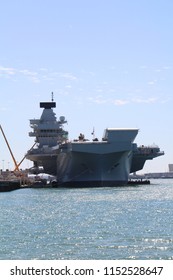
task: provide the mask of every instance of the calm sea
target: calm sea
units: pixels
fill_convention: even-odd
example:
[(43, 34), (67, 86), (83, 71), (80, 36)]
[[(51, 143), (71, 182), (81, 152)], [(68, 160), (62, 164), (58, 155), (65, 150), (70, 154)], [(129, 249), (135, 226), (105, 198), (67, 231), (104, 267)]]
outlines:
[(25, 189), (4, 193), (0, 193), (0, 259), (8, 260), (13, 259), (41, 259), (82, 259), (100, 259), (173, 259), (173, 179), (163, 180), (151, 180), (151, 185), (131, 186), (126, 187), (104, 188), (64, 189)]

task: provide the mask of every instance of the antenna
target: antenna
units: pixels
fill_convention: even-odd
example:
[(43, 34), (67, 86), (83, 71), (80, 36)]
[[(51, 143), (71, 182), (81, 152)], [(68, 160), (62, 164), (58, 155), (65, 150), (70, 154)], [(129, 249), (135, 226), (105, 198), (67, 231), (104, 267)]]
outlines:
[(54, 99), (54, 95), (52, 91), (51, 96), (51, 100), (53, 103)]

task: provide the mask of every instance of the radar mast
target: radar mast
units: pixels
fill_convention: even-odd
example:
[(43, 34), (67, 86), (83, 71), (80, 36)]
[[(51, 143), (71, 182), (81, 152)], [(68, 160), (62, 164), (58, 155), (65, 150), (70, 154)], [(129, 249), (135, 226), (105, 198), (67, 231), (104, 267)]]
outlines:
[(51, 96), (51, 101), (54, 102), (54, 95), (52, 91)]

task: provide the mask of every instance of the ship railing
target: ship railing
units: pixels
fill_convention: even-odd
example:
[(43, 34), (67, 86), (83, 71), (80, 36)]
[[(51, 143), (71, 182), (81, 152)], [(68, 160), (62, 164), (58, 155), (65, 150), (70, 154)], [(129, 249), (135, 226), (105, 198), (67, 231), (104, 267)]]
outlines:
[(151, 144), (153, 145), (141, 145), (137, 147), (139, 148), (159, 148), (159, 146), (155, 144)]
[(145, 155), (148, 154), (161, 154), (159, 153), (163, 154), (165, 152), (161, 152), (159, 147), (155, 145), (145, 146), (144, 145), (137, 147), (137, 148), (134, 152), (134, 153), (145, 154)]

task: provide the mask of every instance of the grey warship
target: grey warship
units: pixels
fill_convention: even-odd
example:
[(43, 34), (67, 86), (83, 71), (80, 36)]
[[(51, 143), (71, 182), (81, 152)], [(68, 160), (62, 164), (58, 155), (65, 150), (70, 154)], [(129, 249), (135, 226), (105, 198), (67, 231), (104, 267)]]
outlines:
[(68, 135), (68, 131), (64, 130), (64, 126), (67, 122), (64, 116), (60, 116), (58, 121), (53, 110), (56, 106), (52, 96), (52, 102), (40, 102), (40, 108), (44, 108), (40, 119), (30, 119), (30, 127), (34, 130), (28, 134), (31, 137), (35, 137), (36, 146), (27, 152), (26, 158), (33, 161), (33, 169), (38, 171), (40, 166), (44, 167), (44, 172), (56, 176), (57, 180), (57, 185), (71, 187), (97, 187), (108, 186), (125, 185), (127, 184), (130, 173), (135, 172), (143, 168), (145, 161), (163, 155), (158, 146), (148, 147), (144, 146), (138, 147), (134, 140), (138, 133), (138, 129), (134, 128), (105, 128), (102, 140), (94, 139), (92, 141), (86, 140), (83, 134), (79, 135), (78, 139), (70, 141)]

